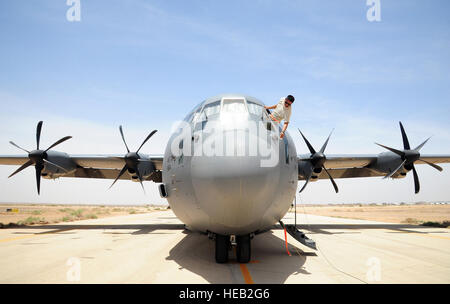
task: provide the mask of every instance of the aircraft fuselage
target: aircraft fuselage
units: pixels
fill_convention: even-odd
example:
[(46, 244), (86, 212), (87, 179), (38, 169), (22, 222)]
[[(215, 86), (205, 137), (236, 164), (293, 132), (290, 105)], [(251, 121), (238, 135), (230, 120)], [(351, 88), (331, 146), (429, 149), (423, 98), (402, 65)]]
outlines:
[[(226, 95), (209, 99), (197, 106), (170, 138), (164, 155), (162, 180), (167, 192), (167, 199), (173, 211), (179, 219), (185, 223), (189, 229), (225, 235), (245, 235), (268, 229), (286, 214), (294, 198), (297, 187), (298, 174), (295, 145), (287, 132), (283, 140), (279, 138), (279, 126), (271, 121), (266, 114), (262, 103), (254, 98), (238, 95)], [(217, 108), (212, 109), (211, 103)]]

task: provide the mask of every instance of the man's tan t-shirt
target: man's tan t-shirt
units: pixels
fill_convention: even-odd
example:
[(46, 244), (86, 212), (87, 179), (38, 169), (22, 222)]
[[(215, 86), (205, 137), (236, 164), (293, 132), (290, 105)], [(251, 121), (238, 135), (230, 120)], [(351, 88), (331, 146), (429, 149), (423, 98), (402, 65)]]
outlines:
[(280, 122), (284, 119), (285, 122), (289, 122), (291, 114), (291, 106), (287, 107), (284, 105), (285, 101), (285, 99), (286, 98), (282, 97), (276, 107), (272, 113), (272, 114), (277, 121)]

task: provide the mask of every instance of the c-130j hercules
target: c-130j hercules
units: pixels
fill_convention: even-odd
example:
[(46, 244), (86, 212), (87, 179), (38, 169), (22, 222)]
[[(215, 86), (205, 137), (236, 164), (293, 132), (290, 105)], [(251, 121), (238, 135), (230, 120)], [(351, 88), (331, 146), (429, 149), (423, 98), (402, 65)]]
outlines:
[(324, 155), (330, 136), (319, 150), (315, 149), (300, 131), (310, 153), (298, 156), (291, 135), (287, 132), (283, 139), (279, 138), (279, 126), (270, 119), (262, 102), (253, 97), (236, 94), (227, 94), (209, 98), (197, 105), (186, 117), (168, 141), (164, 155), (147, 155), (139, 151), (157, 130), (152, 131), (135, 152), (131, 152), (127, 144), (121, 126), (120, 133), (127, 151), (126, 155), (71, 155), (51, 149), (72, 137), (64, 137), (43, 151), (39, 145), (42, 125), (42, 121), (38, 123), (36, 133), (37, 148), (29, 151), (12, 142), (11, 144), (27, 153), (27, 155), (0, 155), (0, 164), (20, 166), (10, 177), (30, 166), (35, 166), (38, 195), (40, 191), (40, 178), (55, 179), (60, 177), (113, 179), (112, 185), (119, 179), (138, 182), (151, 181), (158, 183), (161, 196), (166, 198), (175, 215), (191, 230), (206, 233), (215, 240), (215, 258), (218, 263), (227, 263), (231, 237), (235, 240), (237, 261), (241, 263), (249, 263), (251, 255), (251, 239), (258, 234), (270, 230), (278, 221), (295, 238), (306, 246), (315, 248), (315, 243), (291, 225), (285, 225), (280, 221), (288, 211), (295, 196), (299, 180), (306, 180), (300, 192), (311, 182), (329, 178), (335, 191), (339, 190), (334, 179), (365, 177), (404, 178), (409, 171), (413, 172), (415, 193), (419, 192), (420, 186), (415, 164), (427, 164), (440, 171), (441, 167), (435, 163), (450, 163), (450, 155), (421, 155), (420, 150), (429, 139), (412, 149), (402, 123), (400, 127), (403, 143), (403, 150), (380, 145), (389, 151), (371, 155)]

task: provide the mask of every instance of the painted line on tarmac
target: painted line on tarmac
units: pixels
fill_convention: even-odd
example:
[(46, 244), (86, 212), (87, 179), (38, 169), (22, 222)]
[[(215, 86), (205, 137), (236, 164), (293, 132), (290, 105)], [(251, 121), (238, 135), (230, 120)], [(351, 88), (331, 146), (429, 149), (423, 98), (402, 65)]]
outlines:
[(448, 237), (436, 235), (429, 234), (425, 233), (412, 232), (408, 232), (406, 233), (417, 235), (429, 237), (434, 238), (436, 238), (450, 240), (450, 237)]
[(71, 230), (73, 229), (58, 229), (58, 230), (46, 232), (40, 233), (36, 233), (29, 235), (20, 236), (11, 238), (1, 239), (0, 238), (0, 243), (4, 243), (12, 241), (25, 239), (43, 235), (52, 234), (54, 234)]
[(254, 284), (254, 282), (246, 265), (247, 264), (239, 264), (240, 266), (241, 271), (244, 278), (245, 283), (248, 284)]

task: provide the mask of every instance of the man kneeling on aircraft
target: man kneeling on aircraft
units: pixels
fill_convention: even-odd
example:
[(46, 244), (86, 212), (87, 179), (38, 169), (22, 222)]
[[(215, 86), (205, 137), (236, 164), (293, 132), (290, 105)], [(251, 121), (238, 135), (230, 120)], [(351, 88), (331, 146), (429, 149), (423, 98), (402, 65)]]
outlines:
[(270, 118), (278, 124), (283, 120), (284, 120), (284, 124), (281, 132), (280, 133), (280, 138), (283, 138), (286, 130), (288, 126), (290, 117), (291, 115), (291, 106), (295, 99), (292, 95), (289, 95), (285, 98), (281, 98), (278, 104), (268, 107), (270, 106), (265, 106), (265, 109), (276, 109), (270, 114)]

